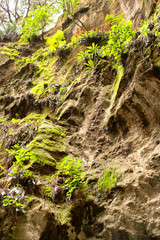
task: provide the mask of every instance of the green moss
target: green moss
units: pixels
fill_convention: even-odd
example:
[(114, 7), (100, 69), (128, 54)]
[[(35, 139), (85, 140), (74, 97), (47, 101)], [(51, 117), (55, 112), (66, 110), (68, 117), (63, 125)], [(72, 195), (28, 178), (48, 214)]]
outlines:
[(1, 116), (3, 117), (0, 117), (0, 123), (2, 123), (6, 124), (7, 122), (7, 120), (5, 116)]
[[(40, 164), (41, 165), (51, 165), (53, 167), (55, 166), (55, 162), (54, 158), (49, 154), (51, 153), (46, 152), (45, 149), (41, 148), (36, 148), (36, 147), (35, 145), (33, 150), (32, 148), (32, 151), (33, 155), (30, 160), (30, 165), (33, 165), (33, 163), (37, 163), (36, 162)], [(29, 152), (31, 152), (29, 148), (28, 151)], [(27, 167), (28, 169), (28, 166)]]
[(21, 120), (19, 119), (17, 119), (13, 118), (11, 120), (12, 123), (17, 123)]
[(117, 74), (113, 88), (114, 98), (116, 97), (119, 87), (121, 80), (123, 76), (123, 66), (121, 65), (119, 66), (118, 67)]
[(39, 139), (37, 138), (35, 142), (35, 145), (33, 146), (36, 146), (40, 148), (42, 148), (49, 152), (57, 152), (55, 151), (61, 152), (65, 152), (66, 149), (62, 146), (63, 142), (62, 140), (61, 142), (61, 140), (57, 138), (57, 141), (54, 141), (46, 138), (42, 140), (42, 143), (38, 143), (37, 140), (40, 140), (40, 137)]
[[(39, 70), (40, 71), (36, 72), (35, 77), (37, 77), (41, 76), (42, 83), (44, 81), (45, 81), (49, 82), (47, 81), (53, 82), (53, 71), (52, 73), (53, 69), (53, 65), (55, 64), (56, 60), (56, 58), (55, 57), (51, 57), (47, 56), (45, 57), (41, 59), (40, 58), (37, 64), (39, 68)], [(46, 52), (48, 55), (49, 53), (49, 52), (47, 53), (48, 49)]]
[(43, 188), (43, 192), (44, 196), (49, 197), (47, 198), (52, 198), (52, 187), (48, 185), (44, 185)]
[(53, 135), (55, 136), (53, 137), (65, 137), (65, 129), (63, 127), (59, 126), (54, 126), (52, 122), (48, 121), (44, 120), (46, 121), (43, 121), (43, 122), (39, 128), (39, 133), (50, 135), (54, 136)]
[(112, 109), (113, 109), (117, 94), (120, 84), (122, 78), (124, 73), (123, 70), (123, 66), (119, 65), (121, 66), (118, 66), (117, 71), (117, 75), (113, 86), (112, 93), (112, 97), (110, 103), (110, 105), (106, 112), (106, 118), (105, 116), (106, 121), (106, 123), (109, 119), (111, 115), (112, 111)]
[(145, 50), (144, 55), (146, 56), (147, 55), (151, 55), (151, 51), (152, 52), (150, 47), (149, 47)]
[(10, 128), (8, 132), (8, 137), (9, 135), (13, 135), (17, 134), (17, 131), (15, 129), (11, 128)]
[(72, 210), (73, 205), (71, 204), (65, 208), (60, 207), (56, 209), (56, 213), (57, 213), (56, 215), (57, 219), (62, 225), (67, 223), (70, 222), (71, 208)]
[(53, 169), (55, 169), (56, 163), (56, 161), (53, 156), (54, 153), (64, 153), (66, 152), (65, 135), (65, 131), (62, 127), (58, 126), (54, 126), (52, 122), (48, 120), (44, 120), (40, 126), (38, 131), (38, 135), (29, 143), (28, 147), (28, 151), (34, 153), (34, 155), (31, 160), (29, 166), (28, 164), (27, 168), (32, 167), (37, 164), (38, 164), (40, 168), (44, 166), (49, 166)]
[(46, 83), (48, 86), (48, 82), (44, 81), (37, 84), (37, 85), (32, 88), (31, 93), (32, 93), (39, 96), (43, 94), (46, 90), (46, 88), (44, 87)]
[(16, 46), (12, 46), (8, 47), (4, 47), (2, 51), (1, 50), (1, 54), (5, 54), (9, 55), (10, 59), (14, 60), (18, 58), (19, 57), (19, 53), (15, 47)]
[(154, 65), (158, 67), (160, 67), (160, 57), (156, 57), (153, 62), (154, 62)]
[(31, 204), (29, 203), (33, 203), (31, 202), (35, 200), (38, 201), (40, 200), (38, 199), (33, 195), (28, 195), (30, 196), (26, 196), (25, 200), (26, 198), (26, 204), (27, 206)]
[(34, 112), (33, 112), (30, 114), (22, 120), (20, 122), (21, 124), (26, 123), (30, 124), (35, 123), (40, 123), (45, 117), (46, 116), (42, 114), (38, 114)]
[(36, 72), (35, 77), (35, 78), (39, 78), (35, 81), (34, 82), (35, 86), (31, 89), (31, 93), (32, 93), (39, 96), (47, 96), (51, 93), (55, 93), (53, 92), (57, 90), (52, 87), (51, 88), (51, 83), (53, 83), (53, 65), (55, 64), (56, 58), (54, 57), (48, 57), (48, 58), (38, 62), (37, 64), (39, 68), (39, 71)]
[(55, 151), (61, 152), (65, 152), (66, 150), (65, 144), (64, 143), (64, 139), (59, 135), (53, 133), (47, 134), (47, 130), (45, 133), (39, 133), (29, 145), (28, 147), (31, 151), (32, 150), (35, 148), (43, 149), (49, 152), (57, 152)]
[(102, 192), (107, 192), (105, 191), (110, 190), (115, 187), (119, 177), (120, 177), (121, 174), (120, 173), (116, 173), (114, 168), (110, 169), (108, 169), (108, 170), (104, 172), (103, 176), (98, 180), (98, 186), (99, 190), (104, 191)]
[(54, 158), (47, 152), (45, 150), (41, 149), (36, 149), (35, 147), (32, 152), (33, 154), (31, 158), (30, 159), (29, 163), (25, 166), (24, 167), (25, 170), (29, 169), (30, 171), (34, 171), (35, 173), (47, 175), (49, 174), (53, 174), (54, 170), (55, 172), (56, 164)]
[[(66, 152), (64, 151), (65, 149), (60, 146), (62, 145), (57, 142), (59, 141), (50, 141), (47, 139), (43, 139), (45, 138), (45, 134), (43, 137), (39, 138), (36, 137), (29, 145), (29, 150), (31, 150), (31, 151), (35, 149), (41, 149), (41, 151), (44, 150), (48, 152), (57, 152), (55, 151), (62, 152)], [(40, 140), (41, 139), (43, 140)]]

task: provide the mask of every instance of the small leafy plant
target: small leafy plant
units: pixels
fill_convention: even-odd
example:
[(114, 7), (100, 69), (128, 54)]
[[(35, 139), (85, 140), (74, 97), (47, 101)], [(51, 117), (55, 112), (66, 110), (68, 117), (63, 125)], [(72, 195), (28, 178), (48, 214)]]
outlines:
[(79, 63), (81, 63), (85, 61), (86, 71), (87, 73), (89, 70), (93, 70), (96, 64), (98, 63), (100, 51), (100, 47), (97, 44), (93, 43), (92, 44), (92, 45), (86, 48), (88, 49), (84, 52), (80, 52), (78, 55), (77, 59)]
[(70, 157), (65, 157), (61, 162), (59, 165), (58, 170), (58, 175), (64, 176), (66, 179), (62, 185), (63, 188), (67, 189), (66, 197), (70, 199), (72, 194), (73, 193), (75, 189), (79, 189), (83, 190), (84, 185), (82, 177), (82, 163), (81, 165), (82, 160), (80, 159), (74, 159)]
[(15, 211), (21, 213), (25, 213), (24, 208), (27, 205), (23, 204), (25, 203), (25, 192), (22, 186), (26, 186), (26, 184), (31, 184), (35, 185), (35, 177), (33, 173), (24, 167), (27, 163), (28, 165), (28, 161), (33, 157), (33, 153), (31, 152), (27, 152), (27, 150), (23, 148), (20, 147), (20, 142), (13, 146), (11, 150), (6, 149), (7, 153), (8, 152), (9, 156), (13, 155), (15, 157), (15, 161), (14, 161), (12, 166), (9, 169), (8, 173), (6, 177), (6, 182), (4, 190), (3, 199), (3, 206), (8, 208), (8, 209), (12, 215), (14, 210)]
[(12, 195), (6, 195), (8, 196), (4, 196), (3, 199), (3, 206), (6, 207), (10, 206), (14, 207), (16, 211), (21, 213), (25, 213), (24, 209), (26, 205), (19, 202), (18, 203), (18, 198), (16, 197), (10, 196)]
[(11, 121), (11, 122), (15, 124), (19, 122), (21, 120), (19, 119), (12, 118)]
[(129, 50), (128, 49), (127, 47), (129, 43), (133, 38), (135, 33), (133, 30), (133, 25), (132, 21), (124, 19), (122, 14), (117, 17), (115, 17), (111, 14), (106, 16), (106, 20), (111, 26), (109, 34), (109, 40), (107, 45), (102, 48), (103, 52), (102, 53), (102, 57), (105, 57), (106, 55), (114, 59), (114, 67), (117, 68), (119, 64), (122, 52), (125, 53)]
[(59, 30), (52, 36), (47, 38), (46, 39), (46, 43), (49, 47), (51, 50), (55, 52), (58, 47), (62, 47), (65, 46), (66, 43), (63, 31)]
[(148, 27), (148, 22), (144, 20), (141, 20), (140, 25), (139, 32), (144, 36), (146, 36), (151, 32), (149, 28)]
[[(17, 149), (11, 150), (6, 149), (6, 150), (10, 156), (13, 155), (15, 155), (16, 162), (13, 163), (14, 166), (13, 173), (10, 173), (10, 175), (12, 175), (18, 173), (18, 168), (23, 168), (24, 166), (24, 162), (29, 160), (29, 156), (25, 155), (25, 151), (22, 147), (21, 149)], [(16, 146), (15, 147), (16, 149)]]
[(89, 71), (94, 69), (95, 68), (95, 64), (93, 60), (89, 59), (87, 63), (85, 63), (86, 67), (86, 72), (90, 72)]
[(10, 150), (6, 149), (7, 153), (8, 151), (9, 156), (14, 155), (16, 160), (17, 161), (13, 162), (13, 168), (10, 172), (9, 175), (11, 176), (15, 175), (19, 173), (19, 169), (23, 169), (25, 170), (24, 171), (23, 175), (26, 176), (30, 175), (29, 171), (25, 169), (24, 169), (24, 165), (27, 163), (28, 163), (29, 160), (34, 157), (34, 154), (31, 152), (27, 152), (24, 148), (20, 148), (19, 144), (15, 144), (12, 148), (12, 150)]
[(115, 169), (113, 167), (112, 169), (108, 169), (108, 170), (104, 172), (103, 176), (98, 180), (98, 186), (99, 190), (104, 191), (102, 192), (107, 192), (105, 191), (110, 190), (116, 186), (116, 183), (120, 175), (119, 173), (115, 173)]

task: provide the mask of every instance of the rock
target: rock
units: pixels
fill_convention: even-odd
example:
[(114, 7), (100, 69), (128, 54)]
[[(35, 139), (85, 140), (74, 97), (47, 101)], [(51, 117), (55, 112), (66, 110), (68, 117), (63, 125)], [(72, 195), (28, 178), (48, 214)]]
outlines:
[[(160, 80), (160, 61), (158, 39), (154, 34), (158, 29), (156, 21), (159, 16), (153, 16), (154, 21), (149, 20), (147, 34), (142, 34), (137, 30), (135, 38), (127, 47), (127, 53), (122, 53), (118, 68), (113, 64), (113, 58), (109, 57), (103, 58), (94, 69), (86, 74), (84, 68), (77, 63), (77, 51), (85, 51), (87, 45), (93, 42), (106, 46), (109, 34), (105, 35), (103, 31), (109, 30), (110, 26), (104, 21), (106, 14), (118, 14), (123, 11), (125, 19), (133, 19), (135, 30), (142, 18), (146, 19), (155, 10), (157, 5), (151, 0), (135, 0), (131, 1), (123, 0), (98, 0), (82, 0), (76, 14), (88, 29), (98, 28), (102, 33), (92, 37), (82, 38), (80, 42), (70, 48), (59, 48), (56, 55), (44, 49), (33, 65), (22, 62), (23, 66), (20, 70), (15, 62), (4, 55), (0, 60), (0, 86), (1, 90), (0, 107), (0, 209), (0, 239), (47, 240), (93, 240), (97, 239), (110, 240), (160, 240), (160, 198)], [(82, 178), (84, 188), (80, 189), (76, 176), (66, 187), (63, 187), (68, 175), (77, 170), (78, 166), (74, 164), (64, 175), (57, 172), (61, 163), (66, 156), (81, 159), (83, 169)], [(62, 27), (66, 29), (67, 41), (75, 33), (80, 34), (84, 32), (71, 20), (61, 16), (53, 32)], [(116, 174), (113, 185), (111, 179), (104, 179), (106, 186), (101, 192), (99, 184), (105, 172), (112, 168)], [(41, 90), (39, 96), (25, 92), (27, 87), (32, 93), (32, 83), (37, 87), (40, 82)], [(13, 201), (9, 202), (8, 206), (2, 206), (4, 195), (13, 197)], [(40, 47), (39, 39), (34, 38), (32, 44), (32, 52)], [(20, 203), (25, 205), (26, 214), (14, 211)], [(23, 50), (19, 49), (18, 62), (23, 54), (29, 54), (29, 50), (22, 46)], [(7, 156), (5, 151), (6, 147), (17, 154), (11, 157)], [(9, 46), (9, 50), (17, 49), (17, 44)], [(67, 92), (63, 94), (62, 87), (67, 87)], [(52, 30), (45, 34), (52, 34)], [(71, 195), (67, 194), (70, 189)], [(39, 49), (35, 54), (39, 54)]]
[(59, 203), (64, 201), (65, 197), (63, 189), (59, 186), (55, 186), (52, 190), (52, 201), (55, 203)]
[(33, 83), (32, 80), (30, 80), (26, 83), (25, 87), (27, 91), (28, 90), (32, 88), (33, 87)]
[(157, 21), (159, 24), (160, 20), (160, 14), (157, 18)]
[(155, 23), (154, 25), (154, 22), (149, 22), (148, 25), (149, 30), (152, 31), (154, 27)]

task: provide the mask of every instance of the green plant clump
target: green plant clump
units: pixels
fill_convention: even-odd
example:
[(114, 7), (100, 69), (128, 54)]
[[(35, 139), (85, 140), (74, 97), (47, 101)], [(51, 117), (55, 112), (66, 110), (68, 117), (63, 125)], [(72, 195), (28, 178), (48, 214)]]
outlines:
[(43, 187), (43, 192), (44, 196), (45, 196), (51, 199), (52, 197), (52, 190), (51, 186), (45, 185)]
[(105, 191), (110, 190), (116, 186), (116, 181), (117, 183), (118, 178), (120, 175), (119, 173), (115, 173), (115, 169), (113, 167), (112, 169), (108, 169), (108, 170), (104, 172), (103, 176), (98, 180), (98, 186), (99, 190), (104, 191), (102, 192), (107, 192)]
[(122, 15), (118, 16), (117, 18), (112, 15), (108, 15), (107, 14), (106, 19), (111, 26), (108, 38), (109, 38), (107, 44), (106, 44), (101, 47), (94, 43), (91, 44), (93, 45), (89, 47), (88, 46), (86, 51), (84, 52), (80, 52), (77, 59), (79, 63), (80, 63), (84, 62), (87, 71), (92, 70), (98, 65), (100, 64), (101, 60), (108, 58), (113, 66), (113, 67), (117, 69), (121, 59), (121, 53), (126, 53), (128, 50), (128, 45), (133, 38), (134, 36), (133, 25), (132, 21), (127, 20), (122, 17)]
[(57, 176), (62, 175), (66, 177), (66, 179), (62, 187), (68, 189), (68, 190), (66, 194), (67, 198), (71, 199), (71, 196), (75, 189), (79, 189), (83, 190), (85, 185), (83, 182), (82, 175), (83, 177), (82, 170), (82, 163), (81, 165), (82, 160), (80, 159), (74, 159), (70, 157), (66, 156), (68, 157), (63, 158), (58, 167), (58, 171)]
[(4, 196), (3, 199), (3, 206), (5, 207), (9, 206), (13, 206), (17, 209), (15, 210), (19, 212), (25, 213), (24, 208), (25, 206), (26, 205), (19, 202), (18, 201), (17, 199), (12, 197), (13, 196), (8, 195), (6, 196)]
[(22, 124), (27, 123), (27, 124), (31, 124), (36, 123), (36, 124), (42, 122), (45, 118), (46, 116), (42, 114), (38, 114), (38, 113), (33, 112), (31, 113), (19, 122)]
[(23, 148), (20, 148), (19, 144), (15, 144), (12, 149), (13, 150), (6, 149), (7, 153), (8, 151), (9, 156), (14, 155), (16, 160), (13, 164), (13, 168), (11, 172), (8, 174), (11, 176), (15, 175), (19, 173), (19, 169), (23, 169), (26, 171), (24, 171), (23, 175), (26, 176), (30, 175), (30, 172), (27, 170), (25, 170), (25, 165), (30, 160), (33, 158), (34, 158), (34, 154), (31, 152), (27, 152), (27, 150)]
[(19, 144), (15, 144), (12, 148), (11, 150), (6, 149), (9, 155), (14, 155), (15, 157), (15, 162), (13, 162), (13, 166), (11, 167), (10, 168), (8, 174), (10, 176), (10, 180), (7, 181), (6, 188), (7, 194), (3, 196), (3, 206), (6, 207), (10, 206), (12, 207), (11, 210), (16, 210), (16, 211), (21, 213), (25, 213), (24, 208), (27, 205), (23, 204), (24, 200), (25, 193), (22, 186), (20, 184), (16, 184), (16, 186), (9, 188), (10, 184), (11, 186), (12, 184), (11, 180), (13, 176), (13, 178), (22, 179), (20, 180), (24, 179), (24, 181), (27, 179), (31, 179), (34, 184), (35, 184), (34, 176), (32, 172), (27, 169), (26, 169), (25, 165), (29, 163), (27, 162), (32, 159), (34, 156), (35, 155), (31, 152), (27, 152), (24, 148), (20, 148), (20, 146)]
[(11, 121), (14, 125), (15, 124), (19, 122), (21, 120), (19, 119), (12, 118)]
[(58, 30), (53, 36), (46, 38), (46, 43), (49, 47), (51, 50), (55, 52), (58, 47), (62, 47), (65, 46), (66, 43), (63, 31), (62, 30)]
[(108, 15), (107, 14), (106, 19), (109, 23), (111, 26), (111, 28), (109, 34), (109, 40), (107, 45), (103, 48), (102, 47), (103, 52), (102, 53), (102, 57), (106, 56), (107, 55), (112, 58), (113, 58), (116, 69), (120, 61), (122, 51), (124, 53), (126, 53), (128, 51), (127, 47), (129, 43), (133, 38), (135, 34), (135, 33), (133, 30), (133, 25), (132, 21), (124, 19), (123, 16), (124, 15), (121, 15), (116, 18), (112, 15)]
[(96, 64), (98, 64), (100, 51), (100, 46), (99, 48), (98, 44), (92, 43), (92, 46), (87, 47), (87, 50), (84, 52), (82, 52), (78, 53), (78, 55), (77, 59), (79, 63), (81, 63), (85, 61), (86, 71), (87, 72), (91, 69), (93, 70)]

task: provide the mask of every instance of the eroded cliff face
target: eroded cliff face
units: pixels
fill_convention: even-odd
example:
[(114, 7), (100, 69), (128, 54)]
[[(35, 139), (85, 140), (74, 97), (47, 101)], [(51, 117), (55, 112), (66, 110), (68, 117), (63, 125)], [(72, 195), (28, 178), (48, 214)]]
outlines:
[[(77, 53), (86, 48), (83, 44), (74, 48), (70, 53), (59, 53), (55, 56), (50, 55), (43, 59), (44, 63), (43, 68), (39, 69), (35, 63), (26, 63), (20, 67), (6, 54), (1, 55), (0, 68), (1, 74), (0, 78), (1, 104), (0, 112), (1, 128), (0, 141), (1, 145), (0, 176), (0, 239), (29, 240), (94, 240), (98, 239), (107, 240), (160, 240), (160, 118), (160, 50), (159, 39), (155, 38), (153, 33), (159, 26), (159, 16), (155, 15), (152, 34), (135, 39), (130, 45), (128, 53), (121, 55), (121, 65), (117, 70), (107, 63), (95, 68), (90, 72), (86, 74), (84, 67), (77, 63)], [(106, 14), (112, 12), (117, 14), (121, 12), (129, 19), (135, 20), (135, 26), (143, 16), (148, 17), (156, 8), (156, 4), (152, 2), (140, 1), (116, 1), (88, 1), (89, 10), (83, 14), (81, 20), (91, 28), (101, 25), (105, 25), (104, 20)], [(58, 164), (66, 155), (82, 159), (83, 169), (88, 173), (84, 176), (88, 186), (87, 192), (75, 191), (72, 195), (71, 199), (67, 199), (64, 190), (60, 187), (66, 176), (56, 175)], [(13, 173), (15, 160), (14, 156), (8, 156), (5, 149), (11, 150), (17, 143), (21, 149), (26, 149), (34, 154), (34, 158), (24, 160), (24, 168), (19, 168), (17, 173)], [(115, 186), (109, 190), (103, 192), (98, 189), (98, 180), (103, 176), (104, 172), (112, 167), (120, 175)], [(17, 202), (25, 203), (25, 213), (16, 211), (13, 205), (2, 207), (4, 195), (17, 196)], [(23, 57), (31, 57), (35, 50), (35, 47), (20, 46), (15, 44), (10, 47), (16, 51), (18, 58), (24, 60)], [(69, 34), (76, 32), (76, 28), (71, 21), (68, 27), (72, 26)]]
[[(87, 30), (96, 29), (101, 29), (108, 30), (108, 26), (105, 21), (105, 18), (107, 14), (113, 14), (116, 16), (120, 14), (121, 13), (123, 13), (124, 17), (124, 18), (132, 20), (134, 24), (134, 28), (136, 29), (139, 25), (141, 20), (143, 19), (147, 19), (148, 17), (152, 15), (156, 7), (157, 6), (156, 1), (150, 0), (149, 1), (143, 0), (133, 0), (129, 1), (125, 0), (102, 0), (96, 1), (92, 0), (89, 0), (85, 1), (81, 1), (79, 12), (76, 13), (76, 15), (84, 24), (87, 29)], [(82, 31), (83, 30), (79, 27), (68, 17), (64, 22), (64, 19), (60, 19), (57, 23), (56, 27), (60, 29), (62, 28), (62, 29), (66, 31), (66, 36), (67, 38), (73, 35)], [(48, 35), (55, 33), (55, 29), (49, 31)], [(63, 20), (63, 25), (62, 23)]]

